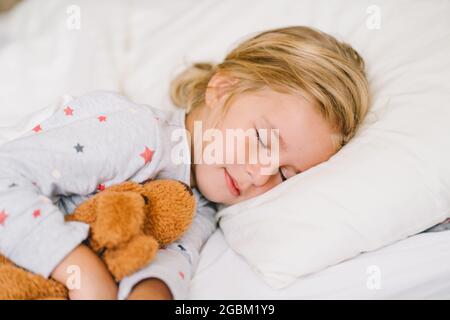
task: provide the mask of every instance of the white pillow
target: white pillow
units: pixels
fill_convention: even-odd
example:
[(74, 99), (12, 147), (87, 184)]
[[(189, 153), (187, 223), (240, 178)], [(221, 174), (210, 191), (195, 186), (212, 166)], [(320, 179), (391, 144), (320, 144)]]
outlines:
[[(284, 288), (299, 277), (323, 269), (364, 252), (376, 249), (422, 231), (450, 216), (450, 18), (450, 3), (443, 1), (377, 2), (381, 15), (381, 28), (377, 30), (367, 29), (365, 22), (367, 5), (356, 1), (343, 5), (339, 2), (313, 2), (298, 1), (298, 11), (314, 12), (313, 26), (327, 26), (324, 31), (335, 34), (336, 27), (344, 39), (354, 45), (364, 57), (368, 66), (368, 75), (375, 97), (370, 114), (356, 137), (330, 160), (295, 177), (257, 198), (224, 209), (217, 214), (227, 241), (233, 249), (243, 256), (252, 267), (272, 288)], [(302, 24), (309, 21), (299, 17), (295, 23)], [(285, 15), (292, 16), (287, 10)]]

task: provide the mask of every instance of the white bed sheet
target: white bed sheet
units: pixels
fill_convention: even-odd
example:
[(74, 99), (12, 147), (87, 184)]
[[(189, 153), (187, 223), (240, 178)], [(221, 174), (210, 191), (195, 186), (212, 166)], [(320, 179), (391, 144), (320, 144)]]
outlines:
[(293, 285), (280, 290), (271, 289), (250, 267), (243, 259), (229, 247), (225, 241), (222, 231), (218, 229), (204, 246), (202, 251), (199, 265), (191, 283), (189, 299), (450, 299), (450, 231), (422, 233), (375, 251), (369, 252), (318, 272), (298, 279)]

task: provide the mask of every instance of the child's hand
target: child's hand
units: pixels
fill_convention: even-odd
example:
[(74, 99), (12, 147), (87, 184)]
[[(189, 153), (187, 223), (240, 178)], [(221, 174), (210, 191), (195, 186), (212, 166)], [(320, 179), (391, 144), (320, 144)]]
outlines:
[(98, 256), (94, 252), (84, 245), (78, 245), (55, 269), (51, 275), (52, 278), (67, 286), (69, 290), (69, 296), (71, 300), (112, 299), (117, 299), (117, 286), (115, 282), (104, 264)]
[(138, 283), (133, 289), (129, 295), (127, 300), (173, 300), (173, 297), (169, 288), (164, 281), (156, 278), (149, 278)]

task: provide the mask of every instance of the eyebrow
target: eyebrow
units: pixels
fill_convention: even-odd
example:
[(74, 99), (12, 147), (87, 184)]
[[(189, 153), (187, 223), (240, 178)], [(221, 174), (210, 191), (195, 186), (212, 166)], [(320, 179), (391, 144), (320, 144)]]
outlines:
[(264, 116), (262, 116), (262, 120), (268, 124), (271, 130), (272, 129), (278, 129), (278, 131), (274, 131), (274, 133), (278, 139), (279, 143), (280, 143), (281, 149), (285, 151), (287, 148), (286, 144), (284, 140), (279, 131), (281, 130), (279, 128), (275, 128), (269, 120)]

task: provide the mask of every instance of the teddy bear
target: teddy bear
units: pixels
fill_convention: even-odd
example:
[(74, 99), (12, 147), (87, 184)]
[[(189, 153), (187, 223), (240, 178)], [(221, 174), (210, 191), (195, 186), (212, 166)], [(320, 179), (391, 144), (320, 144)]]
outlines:
[[(87, 223), (90, 227), (89, 235), (85, 242), (104, 262), (113, 277), (117, 282), (140, 269), (152, 261), (160, 248), (164, 247), (181, 237), (191, 224), (196, 211), (196, 202), (191, 188), (180, 181), (168, 179), (150, 180), (141, 183), (128, 181), (106, 188), (79, 205), (73, 212), (65, 217), (65, 221), (77, 221)], [(0, 255), (0, 299), (68, 299), (68, 291), (65, 285), (58, 282), (27, 271), (15, 265), (5, 257)]]

